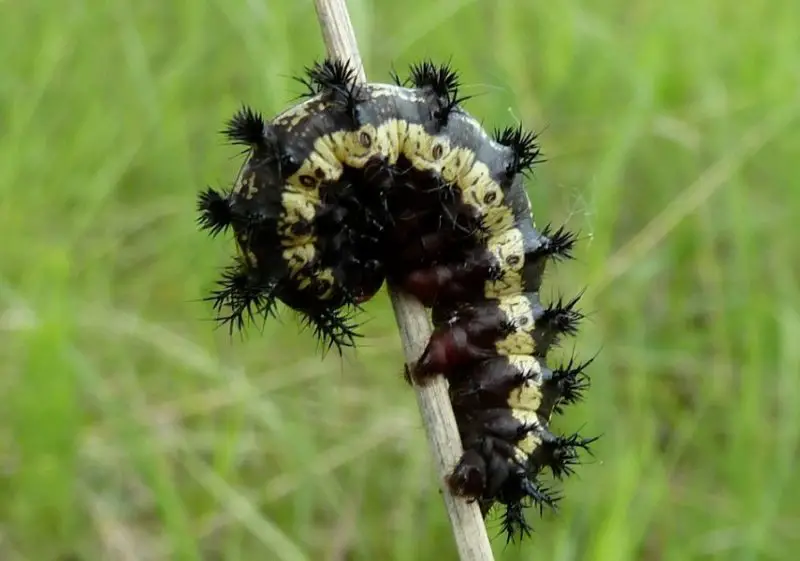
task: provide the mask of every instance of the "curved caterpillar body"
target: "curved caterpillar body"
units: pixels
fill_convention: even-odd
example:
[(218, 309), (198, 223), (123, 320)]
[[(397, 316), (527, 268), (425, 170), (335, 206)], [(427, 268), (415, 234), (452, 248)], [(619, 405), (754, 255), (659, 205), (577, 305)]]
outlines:
[(247, 147), (248, 158), (230, 192), (208, 189), (199, 196), (200, 226), (213, 234), (232, 229), (238, 254), (210, 297), (221, 321), (241, 329), (247, 316), (276, 314), (278, 301), (299, 313), (302, 319), (328, 347), (353, 346), (358, 335), (351, 313), (376, 294), (386, 280), (415, 296), (432, 311), (434, 334), (410, 374), (419, 384), (438, 372), (446, 376), (465, 452), (448, 480), (453, 491), (479, 502), (485, 514), (497, 502), (505, 506), (503, 525), (510, 539), (530, 530), (521, 509), (529, 503), (554, 506), (557, 499), (539, 479), (548, 470), (556, 479), (568, 474), (592, 439), (556, 435), (548, 429), (551, 415), (579, 399), (588, 384), (582, 364), (548, 369), (546, 353), (562, 336), (574, 334), (581, 316), (574, 301), (541, 304), (538, 294), (547, 261), (570, 257), (575, 238), (564, 229), (536, 229), (522, 180), (541, 155), (534, 135), (517, 126), (488, 135), (460, 105), (458, 76), (448, 67), (425, 63), (413, 66), (408, 81), (391, 84), (357, 84), (350, 66), (329, 59), (306, 70), (307, 98), (268, 122), (247, 107), (240, 110), (223, 131), (232, 142)]

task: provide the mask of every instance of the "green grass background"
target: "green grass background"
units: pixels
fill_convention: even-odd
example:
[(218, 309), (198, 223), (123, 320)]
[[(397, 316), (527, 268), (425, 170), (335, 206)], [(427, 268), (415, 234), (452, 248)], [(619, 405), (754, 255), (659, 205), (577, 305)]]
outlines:
[[(212, 240), (196, 231), (194, 205), (199, 188), (229, 183), (241, 160), (216, 132), (243, 101), (272, 116), (301, 91), (289, 78), (324, 53), (311, 1), (228, 0), (224, 1), (35, 0), (0, 3), (0, 473), (0, 560), (439, 560), (457, 558), (413, 394), (401, 378), (401, 347), (385, 292), (369, 304), (364, 345), (354, 353), (322, 360), (291, 318), (233, 339), (213, 325), (202, 298), (233, 251), (229, 239)], [(800, 426), (800, 262), (796, 250), (800, 202), (798, 172), (800, 93), (800, 4), (791, 0), (641, 0), (349, 1), (368, 76), (378, 81), (424, 56), (453, 62), (462, 72), (471, 111), (491, 127), (521, 123), (539, 131), (547, 159), (528, 186), (538, 222), (566, 223), (583, 234), (576, 261), (550, 270), (545, 296), (587, 290), (584, 305), (589, 317), (573, 348), (584, 357), (599, 351), (587, 400), (556, 422), (559, 429), (603, 434), (589, 463), (566, 483), (562, 512), (538, 521), (534, 538), (521, 547), (494, 541), (498, 560), (763, 560), (793, 559), (800, 544), (800, 480), (795, 474)]]

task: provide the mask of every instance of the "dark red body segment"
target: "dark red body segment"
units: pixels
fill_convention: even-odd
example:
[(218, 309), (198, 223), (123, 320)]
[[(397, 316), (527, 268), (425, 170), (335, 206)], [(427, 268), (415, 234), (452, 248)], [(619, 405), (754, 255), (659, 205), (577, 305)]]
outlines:
[(457, 325), (434, 332), (421, 356), (412, 372), (412, 378), (418, 383), (423, 383), (429, 377), (437, 374), (448, 375), (455, 370), (475, 362), (489, 357), (493, 354), (491, 350), (477, 345), (471, 340), (469, 330)]
[(418, 298), (426, 307), (430, 307), (468, 301), (478, 292), (482, 291), (483, 286), (486, 281), (492, 266), (490, 262), (465, 261), (457, 263), (438, 264), (428, 268), (413, 270), (404, 279), (403, 288), (408, 292)]

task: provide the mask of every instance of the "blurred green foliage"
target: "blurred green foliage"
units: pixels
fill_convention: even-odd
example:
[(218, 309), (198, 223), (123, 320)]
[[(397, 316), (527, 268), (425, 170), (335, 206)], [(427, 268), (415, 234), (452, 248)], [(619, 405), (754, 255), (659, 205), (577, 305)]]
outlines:
[[(230, 242), (196, 232), (194, 205), (199, 188), (229, 183), (241, 160), (216, 132), (243, 101), (272, 116), (302, 90), (290, 77), (324, 54), (312, 2), (258, 0), (200, 1), (36, 0), (0, 3), (0, 240), (0, 557), (3, 561), (110, 560), (423, 560), (456, 559), (413, 394), (402, 379), (400, 343), (385, 292), (369, 304), (364, 346), (341, 360), (332, 355), (321, 360), (308, 333), (300, 334), (292, 319), (250, 330), (243, 340), (215, 328), (202, 298), (233, 251)], [(599, 352), (586, 402), (557, 421), (559, 429), (603, 434), (592, 459), (566, 485), (562, 512), (535, 522), (536, 536), (521, 547), (494, 541), (498, 560), (789, 560), (799, 545), (800, 483), (794, 473), (800, 427), (800, 262), (794, 241), (800, 212), (797, 155), (800, 148), (800, 4), (791, 0), (578, 1), (349, 1), (368, 76), (380, 81), (423, 56), (452, 63), (462, 71), (468, 109), (491, 127), (517, 123), (540, 131), (546, 161), (528, 185), (538, 223), (567, 224), (583, 233), (576, 260), (549, 272), (544, 296), (571, 295), (585, 287), (588, 318), (574, 349), (581, 357)]]

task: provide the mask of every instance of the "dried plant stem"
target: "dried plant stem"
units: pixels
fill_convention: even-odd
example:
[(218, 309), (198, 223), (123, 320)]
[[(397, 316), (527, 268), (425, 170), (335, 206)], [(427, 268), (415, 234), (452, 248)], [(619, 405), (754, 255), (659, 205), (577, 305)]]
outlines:
[[(435, 463), (442, 483), (441, 487), (461, 561), (492, 561), (493, 557), (483, 518), (476, 503), (469, 503), (462, 498), (453, 496), (443, 483), (446, 476), (457, 462), (463, 450), (449, 398), (445, 378), (438, 376), (423, 387), (415, 386), (416, 396)], [(314, 0), (324, 41), (329, 56), (350, 61), (356, 69), (360, 80), (366, 81), (353, 29), (346, 6), (345, 0)], [(414, 364), (423, 351), (431, 332), (427, 314), (423, 306), (411, 296), (389, 287), (389, 291), (402, 341), (407, 364)]]

